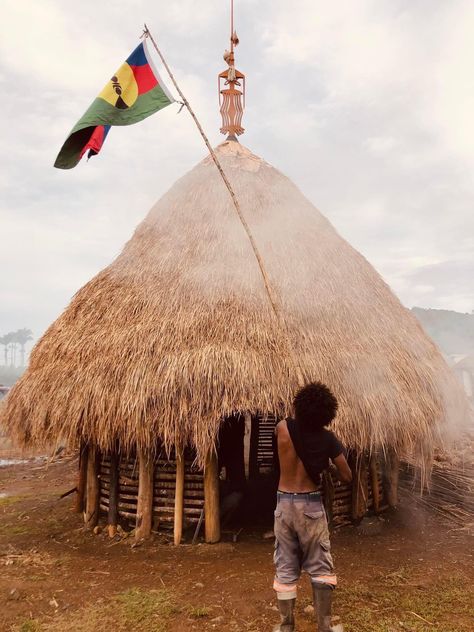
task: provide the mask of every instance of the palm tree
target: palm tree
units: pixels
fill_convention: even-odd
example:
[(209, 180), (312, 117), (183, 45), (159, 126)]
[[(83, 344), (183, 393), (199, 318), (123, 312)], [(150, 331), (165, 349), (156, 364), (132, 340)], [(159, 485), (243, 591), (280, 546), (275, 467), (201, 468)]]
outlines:
[(25, 366), (25, 347), (26, 343), (33, 339), (32, 330), (25, 328), (20, 329), (13, 333), (15, 343), (17, 343), (20, 345), (21, 361), (21, 366)]
[(6, 334), (0, 337), (0, 344), (4, 346), (4, 366), (7, 366), (8, 362), (8, 346), (10, 342), (10, 338), (11, 334)]

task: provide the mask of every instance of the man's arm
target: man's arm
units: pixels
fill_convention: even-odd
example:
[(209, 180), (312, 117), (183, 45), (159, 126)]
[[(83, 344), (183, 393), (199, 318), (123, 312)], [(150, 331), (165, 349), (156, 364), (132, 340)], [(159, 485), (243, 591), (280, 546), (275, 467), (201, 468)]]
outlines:
[(350, 483), (352, 480), (352, 473), (343, 452), (333, 459), (333, 464), (330, 468), (331, 473), (336, 475), (339, 480), (344, 483)]

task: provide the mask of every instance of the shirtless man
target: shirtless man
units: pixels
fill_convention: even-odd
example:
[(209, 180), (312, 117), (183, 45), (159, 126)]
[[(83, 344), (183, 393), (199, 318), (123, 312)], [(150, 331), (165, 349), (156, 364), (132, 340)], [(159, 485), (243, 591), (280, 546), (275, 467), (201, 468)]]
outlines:
[(345, 457), (343, 445), (332, 432), (326, 428), (334, 419), (337, 409), (337, 401), (329, 389), (320, 382), (309, 384), (299, 390), (294, 400), (295, 419), (288, 418), (277, 425), (276, 429), (280, 474), (274, 529), (276, 541), (274, 559), (276, 569), (274, 588), (277, 594), (281, 622), (273, 632), (293, 632), (295, 628), (294, 615), (297, 583), (302, 570), (310, 575), (318, 624), (318, 632), (336, 632), (337, 628), (331, 628), (331, 610), (332, 592), (337, 583), (330, 551), (329, 530), (320, 492), (321, 473), (328, 468), (342, 481), (349, 483), (352, 479), (352, 474)]

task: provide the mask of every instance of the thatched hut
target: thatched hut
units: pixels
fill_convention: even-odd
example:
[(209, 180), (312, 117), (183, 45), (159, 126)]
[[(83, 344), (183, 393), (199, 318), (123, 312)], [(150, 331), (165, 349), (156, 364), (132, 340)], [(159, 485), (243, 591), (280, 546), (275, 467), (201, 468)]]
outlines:
[[(258, 479), (261, 470), (272, 467), (271, 450), (272, 422), (291, 412), (291, 400), (300, 380), (324, 380), (336, 394), (340, 404), (335, 429), (351, 451), (355, 475), (353, 488), (336, 487), (328, 476), (324, 488), (326, 505), (334, 522), (361, 517), (371, 507), (379, 512), (385, 502), (396, 505), (397, 459), (402, 452), (416, 452), (423, 463), (443, 420), (458, 411), (459, 389), (439, 352), (410, 312), (404, 308), (370, 264), (345, 241), (287, 177), (238, 143), (235, 135), (242, 134), (241, 75), (233, 65), (233, 39), (228, 61), (222, 103), (223, 131), (231, 136), (216, 151), (263, 259), (281, 317), (276, 319), (250, 243), (219, 171), (209, 156), (182, 178), (154, 206), (116, 260), (82, 288), (33, 349), (29, 367), (7, 398), (4, 419), (9, 432), (23, 445), (65, 443), (81, 451), (77, 504), (90, 528), (98, 522), (100, 511), (106, 512), (112, 533), (121, 514), (136, 521), (137, 538), (148, 536), (154, 521), (174, 523), (175, 543), (180, 542), (184, 523), (205, 519), (206, 541), (219, 540), (219, 469), (217, 451), (226, 443), (227, 467), (242, 476), (247, 460), (251, 479)], [(230, 429), (226, 439), (219, 436), (221, 426)], [(243, 436), (246, 423), (250, 432), (250, 442)]]
[[(24, 444), (54, 444), (58, 439), (83, 450), (81, 494), (87, 477), (86, 520), (91, 527), (97, 521), (99, 504), (113, 511), (109, 521), (116, 522), (118, 512), (137, 516), (141, 536), (149, 533), (153, 513), (166, 507), (172, 520), (175, 507), (185, 519), (196, 520), (206, 500), (207, 540), (217, 540), (219, 532), (215, 509), (218, 504), (216, 442), (221, 421), (237, 413), (250, 414), (255, 420), (288, 415), (297, 382), (287, 340), (274, 318), (251, 249), (217, 170), (209, 157), (180, 179), (149, 213), (117, 259), (82, 288), (33, 349), (29, 367), (7, 398), (5, 422), (11, 434)], [(439, 424), (459, 407), (457, 386), (440, 353), (410, 312), (403, 307), (371, 265), (345, 241), (287, 177), (232, 139), (215, 150), (238, 195), (241, 207), (259, 245), (283, 313), (291, 345), (304, 379), (321, 379), (333, 389), (341, 403), (335, 429), (355, 454), (398, 454), (407, 451), (428, 455)], [(368, 462), (359, 458), (355, 514), (363, 513), (370, 498), (380, 504), (378, 481)], [(189, 459), (204, 469), (205, 489), (201, 470), (193, 472), (185, 465), (184, 450), (193, 452)], [(109, 488), (101, 490), (99, 476), (101, 468)], [(258, 461), (258, 438), (249, 447)], [(136, 457), (139, 471), (134, 479), (133, 470)], [(265, 438), (259, 457), (264, 458)]]

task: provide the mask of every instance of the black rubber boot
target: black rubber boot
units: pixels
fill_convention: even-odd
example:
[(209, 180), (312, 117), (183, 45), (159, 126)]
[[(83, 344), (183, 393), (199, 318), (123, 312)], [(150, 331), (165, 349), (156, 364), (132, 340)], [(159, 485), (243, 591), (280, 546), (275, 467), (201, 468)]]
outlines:
[(318, 625), (318, 632), (335, 632), (342, 630), (342, 626), (331, 627), (331, 618), (332, 598), (333, 588), (327, 584), (319, 583), (312, 583), (313, 592), (313, 596)]
[(280, 613), (281, 619), (281, 623), (273, 628), (273, 632), (294, 632), (295, 628), (294, 610), (296, 601), (295, 597), (292, 599), (284, 599), (286, 600), (277, 599), (278, 607)]

